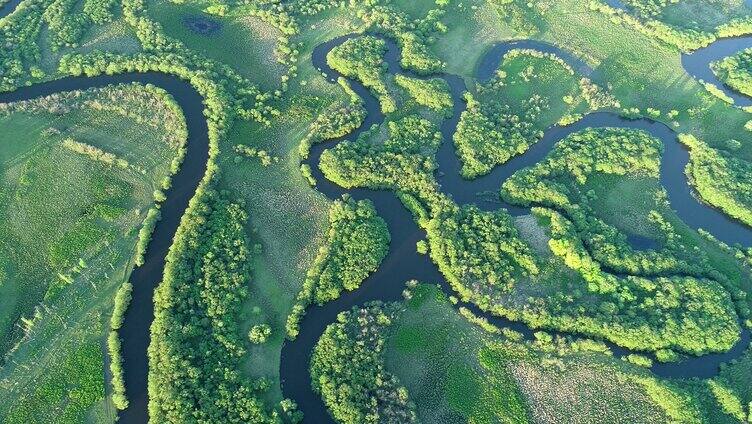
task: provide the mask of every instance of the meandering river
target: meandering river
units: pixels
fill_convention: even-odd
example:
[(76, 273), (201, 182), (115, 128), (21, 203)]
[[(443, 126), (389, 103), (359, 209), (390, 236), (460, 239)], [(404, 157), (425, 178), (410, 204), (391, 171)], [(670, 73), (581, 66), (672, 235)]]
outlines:
[[(187, 153), (162, 206), (162, 218), (156, 226), (143, 266), (135, 269), (129, 278), (134, 287), (133, 299), (120, 332), (125, 372), (126, 392), (131, 406), (119, 414), (122, 423), (141, 423), (147, 421), (147, 388), (149, 329), (153, 316), (153, 291), (163, 272), (165, 257), (186, 207), (205, 172), (208, 158), (208, 137), (202, 98), (189, 83), (167, 74), (148, 72), (94, 77), (70, 77), (21, 88), (12, 92), (0, 93), (0, 103), (32, 99), (60, 92), (134, 82), (153, 84), (168, 91), (182, 108), (188, 127)], [(392, 239), (389, 253), (378, 270), (367, 279), (357, 291), (343, 293), (340, 298), (321, 307), (312, 305), (302, 321), (298, 339), (284, 343), (280, 371), (284, 395), (297, 401), (308, 423), (333, 422), (323, 403), (311, 389), (308, 365), (312, 349), (327, 325), (335, 321), (338, 313), (372, 300), (400, 301), (405, 281), (412, 279), (440, 284), (447, 293), (453, 292), (436, 267), (427, 257), (416, 252), (416, 242), (426, 236), (392, 192), (361, 189), (345, 190), (328, 181), (317, 167), (321, 153), (344, 139), (354, 139), (364, 130), (385, 120), (377, 101), (360, 83), (350, 80), (352, 87), (365, 103), (368, 114), (362, 126), (347, 136), (313, 146), (309, 161), (317, 181), (317, 189), (333, 200), (348, 192), (356, 199), (371, 199), (380, 215), (388, 224)], [(449, 83), (454, 103), (453, 115), (442, 122), (441, 131), (444, 139), (437, 156), (440, 172), (437, 177), (443, 191), (460, 204), (473, 203), (486, 210), (504, 207), (513, 215), (528, 214), (528, 209), (497, 203), (483, 202), (476, 193), (486, 191), (497, 192), (503, 181), (515, 171), (540, 161), (559, 140), (574, 132), (590, 127), (618, 127), (644, 130), (663, 141), (664, 149), (661, 165), (661, 182), (667, 190), (672, 207), (683, 221), (693, 228), (705, 228), (722, 241), (752, 245), (752, 230), (695, 199), (683, 173), (689, 157), (671, 129), (663, 124), (645, 119), (627, 120), (608, 112), (591, 113), (571, 126), (549, 128), (543, 139), (525, 153), (496, 168), (489, 174), (472, 181), (463, 180), (459, 174), (460, 164), (455, 154), (451, 138), (465, 105), (461, 97), (466, 85), (460, 77), (447, 74), (436, 74)], [(738, 343), (728, 352), (689, 358), (677, 363), (665, 364), (656, 363), (652, 369), (657, 375), (671, 377), (709, 377), (716, 374), (720, 364), (741, 355), (750, 342), (749, 330), (744, 329)], [(752, 46), (752, 36), (721, 40), (693, 54), (681, 56), (688, 74), (722, 86), (708, 68), (710, 61)], [(531, 48), (556, 53), (582, 74), (593, 72), (587, 64), (569, 53), (549, 44), (528, 40), (496, 44), (479, 62), (475, 78), (482, 80), (488, 78), (496, 68), (505, 52), (518, 47)], [(326, 53), (354, 35), (335, 39), (317, 46), (313, 53), (313, 62), (333, 83), (340, 74), (326, 66)], [(511, 328), (531, 337), (531, 330), (523, 324), (488, 315), (471, 305), (463, 305), (497, 325)], [(387, 61), (390, 73), (411, 74), (399, 68), (399, 51), (392, 41), (388, 43)], [(0, 7), (0, 18), (12, 12), (21, 0), (11, 0)], [(627, 350), (610, 344), (616, 355), (628, 354)]]
[[(339, 299), (321, 306), (311, 306), (301, 324), (299, 336), (293, 341), (286, 341), (282, 351), (280, 370), (283, 394), (297, 402), (309, 423), (333, 422), (321, 398), (312, 391), (308, 366), (313, 347), (327, 325), (335, 321), (339, 313), (373, 300), (390, 301), (401, 300), (405, 282), (411, 279), (439, 284), (447, 294), (454, 292), (429, 258), (416, 252), (415, 243), (426, 236), (392, 192), (366, 189), (346, 190), (327, 180), (318, 166), (322, 152), (344, 140), (354, 140), (365, 130), (384, 121), (378, 100), (359, 82), (348, 79), (354, 91), (363, 99), (368, 115), (362, 126), (346, 136), (313, 146), (307, 161), (317, 181), (317, 189), (332, 200), (348, 193), (357, 199), (370, 199), (389, 227), (392, 238), (390, 251), (379, 269), (366, 280), (357, 291), (344, 293)], [(459, 175), (461, 164), (455, 153), (452, 138), (461, 114), (466, 108), (461, 94), (466, 90), (463, 78), (448, 74), (436, 74), (429, 77), (442, 77), (449, 85), (454, 104), (453, 115), (440, 124), (443, 141), (437, 154), (438, 167), (437, 178), (443, 192), (448, 194), (459, 204), (473, 203), (485, 210), (504, 208), (514, 216), (530, 214), (530, 209), (498, 202), (484, 202), (478, 193), (497, 192), (504, 180), (519, 170), (541, 161), (560, 140), (575, 132), (594, 127), (616, 127), (642, 130), (661, 140), (664, 146), (661, 164), (660, 182), (666, 189), (672, 207), (683, 221), (692, 228), (704, 228), (726, 243), (752, 244), (752, 229), (728, 218), (717, 210), (695, 199), (683, 172), (690, 156), (677, 139), (677, 134), (665, 124), (648, 119), (628, 120), (610, 112), (596, 112), (569, 126), (553, 126), (546, 131), (543, 138), (524, 153), (495, 168), (486, 175), (468, 182)], [(727, 352), (687, 358), (675, 363), (655, 363), (651, 369), (657, 376), (682, 378), (696, 377), (707, 378), (716, 374), (720, 364), (741, 355), (750, 343), (750, 331), (744, 328), (738, 343)], [(485, 80), (492, 76), (506, 52), (516, 48), (529, 48), (556, 54), (585, 76), (594, 71), (583, 61), (553, 45), (533, 40), (520, 40), (496, 44), (480, 59), (475, 75), (476, 80)], [(331, 40), (316, 47), (312, 56), (313, 63), (333, 84), (342, 75), (327, 65), (326, 54), (333, 48), (358, 35), (352, 34)], [(461, 304), (497, 326), (512, 328), (532, 340), (534, 330), (520, 323), (493, 316), (470, 304)], [(390, 40), (386, 40), (388, 49), (385, 59), (389, 74), (404, 74), (418, 78), (426, 78), (399, 68), (399, 48)], [(692, 59), (688, 72), (693, 75), (710, 63)], [(632, 352), (611, 343), (607, 343), (618, 357)], [(738, 38), (737, 50), (752, 45), (752, 38)], [(712, 46), (697, 52), (711, 59)], [(705, 75), (705, 81), (713, 81)]]

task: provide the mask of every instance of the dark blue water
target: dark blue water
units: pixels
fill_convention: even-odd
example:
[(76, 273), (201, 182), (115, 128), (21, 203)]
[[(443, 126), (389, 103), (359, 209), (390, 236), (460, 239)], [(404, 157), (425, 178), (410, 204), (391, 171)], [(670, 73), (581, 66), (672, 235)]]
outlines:
[[(415, 243), (426, 236), (415, 223), (412, 216), (391, 192), (363, 189), (346, 190), (328, 181), (317, 166), (322, 152), (345, 139), (355, 140), (365, 129), (384, 121), (378, 100), (357, 81), (349, 80), (353, 90), (363, 99), (368, 115), (365, 123), (350, 135), (313, 146), (308, 160), (317, 181), (317, 189), (333, 200), (348, 192), (358, 199), (367, 198), (373, 201), (378, 212), (387, 222), (392, 238), (391, 249), (382, 266), (364, 282), (359, 290), (344, 293), (342, 297), (323, 306), (311, 306), (302, 322), (298, 339), (285, 342), (282, 351), (280, 369), (281, 382), (284, 395), (297, 401), (308, 423), (333, 422), (320, 397), (313, 392), (308, 369), (312, 349), (327, 325), (335, 321), (338, 313), (372, 300), (392, 301), (401, 299), (404, 283), (410, 279), (439, 284), (446, 293), (453, 293), (452, 289), (427, 256), (416, 254)], [(664, 149), (661, 165), (661, 183), (667, 190), (672, 207), (690, 227), (707, 229), (724, 241), (752, 245), (752, 230), (731, 220), (713, 208), (698, 202), (692, 194), (684, 173), (689, 156), (670, 128), (664, 124), (647, 119), (628, 120), (609, 112), (593, 112), (571, 126), (549, 128), (542, 139), (522, 155), (516, 157), (484, 176), (471, 181), (464, 180), (459, 173), (461, 165), (454, 151), (452, 137), (461, 113), (466, 108), (461, 96), (465, 89), (464, 81), (456, 75), (437, 74), (448, 82), (454, 102), (453, 115), (442, 123), (441, 130), (444, 140), (437, 154), (439, 169), (436, 175), (442, 190), (460, 204), (474, 203), (486, 211), (503, 207), (516, 216), (530, 213), (529, 209), (499, 202), (481, 202), (478, 193), (497, 192), (503, 181), (520, 169), (533, 165), (543, 159), (558, 141), (573, 133), (592, 127), (613, 127), (643, 130), (663, 141)], [(711, 377), (717, 374), (719, 365), (741, 355), (750, 344), (750, 332), (744, 328), (737, 344), (727, 352), (687, 358), (679, 362), (665, 364), (656, 362), (650, 370), (663, 377)], [(514, 48), (532, 48), (554, 53), (568, 61), (572, 67), (588, 74), (593, 72), (583, 61), (572, 61), (572, 55), (548, 44), (528, 41), (516, 41), (496, 45), (482, 58), (476, 71), (477, 79), (488, 79), (497, 68), (504, 54)], [(314, 48), (312, 59), (315, 67), (325, 73), (330, 83), (342, 76), (326, 64), (326, 54), (334, 47), (354, 36), (339, 37)], [(489, 315), (470, 304), (461, 304), (496, 325), (513, 329), (532, 340), (534, 331), (524, 324)], [(393, 42), (387, 40), (388, 52), (385, 57), (389, 72), (416, 75), (399, 69), (399, 50)], [(629, 239), (640, 249), (655, 248), (655, 241), (632, 235)], [(607, 343), (616, 356), (622, 356), (635, 352)]]
[(0, 7), (0, 19), (1, 19), (13, 12), (17, 6), (21, 3), (22, 0), (10, 0), (1, 6)]

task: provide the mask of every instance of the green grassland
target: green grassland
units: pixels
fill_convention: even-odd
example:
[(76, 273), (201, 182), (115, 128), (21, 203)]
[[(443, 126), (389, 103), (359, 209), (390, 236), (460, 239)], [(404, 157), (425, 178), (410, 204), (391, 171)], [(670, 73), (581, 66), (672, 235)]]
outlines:
[[(183, 116), (174, 116), (168, 111), (159, 112), (161, 97), (136, 85), (88, 92), (76, 98), (53, 98), (30, 102), (0, 117), (4, 131), (0, 138), (0, 155), (3, 159), (0, 189), (0, 255), (3, 259), (0, 286), (4, 300), (0, 312), (3, 355), (7, 355), (0, 373), (4, 393), (9, 402), (3, 402), (0, 412), (10, 422), (47, 422), (59, 416), (66, 422), (80, 422), (90, 408), (101, 409), (106, 406), (102, 346), (106, 332), (100, 321), (109, 314), (115, 289), (127, 276), (138, 230), (148, 207), (154, 203), (152, 192), (160, 187), (178, 147), (171, 135), (165, 133), (163, 124), (171, 119), (181, 122)], [(61, 144), (65, 138), (87, 143), (129, 162), (125, 169), (95, 161), (90, 157), (67, 149)], [(114, 98), (120, 99), (120, 106), (136, 110), (147, 105), (153, 107), (152, 116), (133, 116), (111, 108)], [(57, 367), (74, 367), (75, 372), (53, 372)], [(112, 407), (101, 411), (101, 417), (112, 416)], [(72, 388), (80, 384), (81, 396)], [(52, 415), (30, 417), (28, 413)]]
[[(680, 390), (650, 376), (646, 371), (594, 350), (548, 341), (544, 338), (533, 344), (515, 342), (513, 338), (490, 334), (460, 315), (442, 293), (432, 286), (417, 286), (404, 311), (393, 323), (389, 330), (385, 352), (386, 369), (394, 373), (407, 388), (410, 397), (416, 404), (419, 417), (422, 421), (439, 423), (470, 422), (486, 423), (499, 422), (590, 422), (596, 420), (603, 422), (662, 422), (680, 417), (671, 416), (659, 399), (655, 399), (650, 387), (671, 392)], [(693, 408), (689, 408), (684, 418), (690, 417)]]
[[(208, 58), (230, 66), (239, 73), (257, 83), (265, 90), (275, 89), (280, 84), (280, 78), (284, 73), (284, 66), (277, 62), (275, 50), (277, 39), (281, 34), (277, 30), (254, 17), (243, 14), (242, 10), (225, 16), (209, 15), (203, 11), (211, 2), (192, 1), (179, 4), (164, 0), (156, 0), (148, 4), (148, 10), (151, 17), (161, 25), (165, 34), (184, 43), (188, 49), (201, 54)], [(186, 23), (186, 19), (206, 19), (216, 23), (220, 26), (214, 31), (204, 34), (191, 29)]]

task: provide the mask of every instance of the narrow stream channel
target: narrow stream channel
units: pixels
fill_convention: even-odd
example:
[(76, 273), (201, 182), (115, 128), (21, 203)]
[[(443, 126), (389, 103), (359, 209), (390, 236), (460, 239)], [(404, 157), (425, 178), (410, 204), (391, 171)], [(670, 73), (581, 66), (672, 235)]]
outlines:
[[(130, 407), (119, 414), (121, 423), (147, 423), (147, 390), (149, 329), (153, 316), (153, 291), (163, 272), (165, 257), (181, 218), (206, 169), (208, 154), (207, 124), (203, 115), (203, 98), (186, 82), (168, 74), (149, 72), (93, 77), (70, 77), (43, 83), (0, 94), (0, 104), (36, 98), (55, 93), (125, 83), (152, 84), (168, 91), (182, 108), (188, 127), (187, 155), (162, 206), (162, 218), (157, 225), (143, 265), (132, 272), (130, 279), (134, 286), (133, 299), (120, 332), (124, 362), (126, 389)], [(387, 222), (392, 238), (390, 252), (376, 273), (370, 276), (357, 291), (344, 293), (340, 298), (321, 307), (312, 306), (303, 320), (298, 338), (283, 345), (280, 370), (283, 391), (286, 397), (296, 400), (309, 423), (333, 422), (322, 401), (311, 389), (308, 365), (312, 349), (327, 325), (335, 321), (338, 313), (372, 300), (399, 301), (406, 281), (412, 279), (440, 284), (447, 294), (453, 292), (433, 263), (426, 256), (416, 253), (415, 243), (426, 235), (415, 224), (411, 215), (391, 192), (361, 189), (345, 190), (329, 182), (320, 172), (318, 164), (322, 151), (345, 139), (354, 139), (364, 130), (385, 120), (377, 101), (361, 84), (351, 81), (354, 90), (364, 100), (368, 115), (363, 125), (348, 136), (314, 146), (308, 161), (318, 182), (317, 189), (333, 200), (348, 192), (355, 198), (372, 200), (380, 216)], [(697, 201), (694, 197), (683, 173), (689, 155), (676, 140), (676, 134), (663, 124), (644, 119), (631, 121), (607, 112), (592, 113), (569, 127), (550, 127), (543, 139), (525, 153), (496, 168), (487, 175), (472, 181), (464, 181), (459, 175), (459, 165), (451, 139), (464, 106), (461, 95), (465, 88), (464, 81), (457, 76), (440, 74), (450, 85), (455, 106), (453, 116), (442, 123), (441, 130), (445, 139), (436, 157), (443, 176), (438, 178), (442, 188), (460, 204), (475, 203), (487, 210), (505, 207), (514, 215), (528, 214), (530, 210), (497, 203), (480, 202), (476, 193), (488, 190), (496, 192), (505, 178), (515, 171), (538, 162), (548, 153), (557, 141), (574, 132), (590, 127), (618, 127), (644, 130), (661, 139), (665, 148), (661, 164), (661, 182), (668, 192), (671, 204), (681, 219), (693, 228), (704, 228), (725, 242), (752, 245), (752, 232), (750, 228), (729, 219), (718, 211)], [(743, 330), (740, 341), (728, 352), (689, 358), (679, 363), (656, 364), (651, 368), (657, 375), (669, 377), (709, 377), (717, 374), (718, 365), (741, 355), (749, 343), (749, 330)], [(712, 74), (707, 75), (709, 61), (752, 46), (752, 36), (718, 41), (694, 54), (682, 56), (682, 62), (689, 74), (709, 82), (719, 83)], [(592, 71), (585, 63), (555, 46), (530, 40), (496, 44), (481, 60), (476, 75), (478, 79), (487, 78), (496, 68), (504, 53), (512, 48), (527, 47), (556, 53), (585, 75)], [(314, 65), (326, 72), (330, 82), (340, 75), (326, 66), (326, 53), (353, 35), (335, 39), (318, 46), (313, 53)], [(463, 305), (497, 325), (513, 328), (529, 337), (532, 332), (525, 325), (485, 314), (471, 305)], [(386, 58), (390, 73), (410, 73), (399, 70), (399, 50), (389, 41), (389, 52)], [(0, 19), (13, 11), (21, 0), (11, 0), (0, 7)], [(617, 355), (628, 354), (628, 350), (610, 345)]]

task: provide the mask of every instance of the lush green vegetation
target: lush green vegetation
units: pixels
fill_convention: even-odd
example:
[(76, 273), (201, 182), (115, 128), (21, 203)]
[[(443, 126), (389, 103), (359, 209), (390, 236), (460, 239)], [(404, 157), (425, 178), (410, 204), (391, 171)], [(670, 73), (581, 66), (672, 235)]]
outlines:
[[(644, 134), (607, 131), (582, 133), (565, 141), (544, 161), (517, 174), (501, 189), (505, 200), (538, 207), (535, 216), (519, 217), (455, 204), (435, 180), (440, 123), (452, 109), (445, 82), (429, 75), (444, 69), (467, 79), (467, 106), (454, 140), (466, 179), (480, 176), (531, 147), (549, 126), (570, 124), (592, 109), (621, 109), (628, 116), (649, 116), (676, 128), (691, 151), (690, 179), (703, 200), (749, 223), (748, 162), (752, 157), (748, 112), (732, 107), (682, 71), (677, 50), (693, 50), (716, 39), (751, 32), (748, 10), (737, 0), (626, 1), (626, 12), (592, 1), (531, 2), (512, 0), (450, 2), (441, 0), (344, 2), (331, 0), (215, 2), (25, 0), (14, 14), (0, 21), (0, 87), (4, 90), (60, 76), (153, 71), (171, 73), (190, 82), (204, 97), (212, 142), (208, 175), (181, 227), (159, 295), (152, 350), (152, 411), (160, 422), (215, 418), (264, 421), (300, 419), (291, 400), (283, 400), (278, 381), (279, 351), (289, 323), (311, 302), (324, 302), (357, 287), (380, 263), (390, 237), (368, 202), (329, 201), (315, 191), (312, 169), (300, 163), (314, 143), (346, 136), (366, 119), (363, 104), (343, 79), (335, 91), (309, 63), (310, 52), (321, 42), (350, 32), (380, 34), (401, 47), (400, 65), (429, 79), (386, 75), (384, 61), (386, 42), (370, 35), (355, 37), (330, 53), (329, 65), (375, 92), (387, 117), (385, 124), (325, 152), (321, 162), (325, 176), (341, 186), (395, 190), (427, 234), (416, 248), (432, 257), (462, 299), (533, 326), (577, 332), (656, 352), (656, 360), (728, 348), (738, 337), (737, 317), (750, 319), (749, 252), (688, 229), (672, 214), (657, 179), (660, 146)], [(0, 295), (0, 350), (8, 354), (0, 372), (0, 390), (9, 394), (0, 409), (0, 420), (11, 422), (112, 422), (115, 407), (125, 406), (116, 334), (126, 297), (117, 290), (134, 264), (140, 264), (158, 216), (158, 205), (182, 159), (185, 128), (176, 105), (158, 89), (121, 87), (2, 106), (0, 161)], [(540, 333), (532, 346), (463, 312), (457, 316), (434, 290), (418, 287), (404, 309), (389, 306), (348, 313), (323, 337), (314, 366), (321, 394), (340, 421), (398, 420), (498, 422), (599, 420), (641, 422), (720, 422), (750, 418), (749, 358), (727, 365), (715, 380), (667, 383), (649, 375), (643, 355), (613, 361), (596, 342), (568, 343)], [(471, 84), (478, 57), (496, 41), (529, 36), (564, 47), (596, 69), (588, 80), (554, 56), (528, 50), (510, 51), (490, 82)], [(749, 82), (745, 52), (716, 64), (717, 75), (742, 92)], [(626, 235), (641, 235), (657, 245), (640, 252), (629, 245)], [(104, 351), (109, 350), (113, 393), (106, 392)], [(481, 324), (495, 335), (482, 333), (465, 319)], [(353, 391), (334, 389), (343, 380)]]
[(370, 273), (375, 271), (388, 252), (390, 237), (386, 223), (379, 217), (369, 200), (357, 201), (346, 197), (333, 203), (329, 213), (329, 228), (326, 245), (321, 248), (307, 275), (292, 311), (288, 317), (286, 328), (288, 337), (295, 338), (298, 333), (298, 326), (305, 313), (305, 309), (312, 303), (320, 305), (338, 298), (343, 290), (353, 291), (357, 289)]
[(690, 135), (684, 135), (679, 138), (690, 150), (691, 162), (686, 172), (691, 184), (695, 187), (705, 201), (721, 209), (728, 215), (752, 226), (752, 187), (749, 182), (752, 175), (752, 166), (749, 162), (733, 157), (733, 151), (739, 148), (737, 144), (729, 144), (731, 152), (712, 149), (705, 143)]
[[(188, 419), (272, 422), (257, 394), (266, 386), (262, 381), (249, 381), (239, 373), (240, 360), (245, 352), (245, 345), (237, 324), (237, 317), (244, 298), (248, 295), (248, 250), (246, 237), (243, 229), (247, 216), (240, 206), (223, 200), (215, 193), (205, 190), (193, 203), (185, 216), (167, 258), (164, 279), (155, 294), (155, 316), (151, 330), (149, 388), (149, 415), (151, 420), (162, 422), (183, 422)], [(199, 356), (193, 355), (198, 347), (207, 354)], [(172, 330), (177, 324), (183, 328), (179, 333)]]
[[(739, 379), (683, 386), (653, 377), (644, 368), (613, 358), (604, 345), (590, 341), (555, 338), (545, 333), (536, 333), (534, 341), (523, 341), (519, 333), (489, 325), (475, 326), (472, 314), (465, 310), (458, 314), (444, 294), (436, 287), (410, 282), (404, 303), (368, 305), (341, 314), (338, 322), (330, 325), (317, 344), (312, 365), (314, 387), (321, 392), (330, 411), (341, 422), (370, 422), (378, 418), (385, 420), (387, 411), (414, 414), (421, 422), (562, 422), (600, 420), (614, 422), (624, 419), (634, 422), (702, 422), (727, 410), (739, 414), (739, 400), (734, 400), (732, 389)], [(723, 400), (716, 401), (713, 394), (706, 395), (702, 390), (715, 390)], [(347, 361), (349, 367), (340, 367), (340, 361)], [(736, 373), (746, 366), (735, 366)], [(349, 390), (334, 390), (345, 386)]]
[(448, 85), (444, 80), (439, 78), (425, 79), (417, 79), (402, 75), (395, 75), (395, 81), (400, 87), (404, 88), (411, 97), (420, 105), (425, 106), (433, 110), (444, 114), (450, 116), (452, 112), (453, 102)]
[(123, 324), (124, 316), (132, 297), (132, 284), (126, 282), (121, 285), (115, 295), (114, 302), (114, 306), (110, 321), (110, 331), (107, 338), (108, 351), (110, 358), (110, 363), (111, 381), (113, 388), (112, 400), (116, 408), (121, 409), (125, 409), (128, 405), (128, 401), (125, 394), (125, 385), (122, 365), (121, 348), (121, 342), (117, 332)]
[(718, 78), (726, 84), (735, 90), (746, 95), (752, 95), (752, 50), (747, 49), (725, 58), (715, 63), (711, 64), (711, 68)]
[[(394, 375), (384, 369), (382, 356), (385, 343), (384, 328), (390, 325), (394, 312), (389, 308), (384, 308), (377, 304), (360, 308), (340, 314), (337, 322), (328, 327), (315, 346), (311, 360), (311, 377), (314, 390), (320, 394), (333, 416), (338, 422), (351, 424), (362, 423), (396, 422), (405, 423), (416, 422), (414, 406), (409, 402), (407, 392)], [(347, 362), (352, 366), (342, 366)]]
[(383, 56), (386, 52), (386, 44), (384, 40), (371, 36), (364, 36), (350, 39), (330, 51), (327, 55), (327, 61), (328, 65), (346, 77), (353, 78), (359, 81), (366, 87), (370, 89), (379, 100), (382, 112), (387, 113), (396, 111), (396, 102), (388, 92), (385, 79), (386, 65), (383, 61)]

